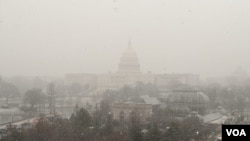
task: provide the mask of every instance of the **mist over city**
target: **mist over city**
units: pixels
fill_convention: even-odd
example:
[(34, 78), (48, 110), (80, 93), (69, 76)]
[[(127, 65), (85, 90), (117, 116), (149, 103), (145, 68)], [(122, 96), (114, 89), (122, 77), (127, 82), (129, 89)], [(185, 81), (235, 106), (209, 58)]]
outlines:
[(249, 76), (250, 68), (249, 57), (250, 47), (250, 2), (246, 0), (235, 1), (231, 0), (190, 1), (150, 0), (51, 0), (36, 1), (28, 0), (0, 0), (0, 141), (52, 141), (56, 140), (65, 141), (185, 141), (220, 141), (222, 136), (221, 125), (226, 124), (230, 125), (237, 124), (244, 125), (250, 123), (250, 80)]

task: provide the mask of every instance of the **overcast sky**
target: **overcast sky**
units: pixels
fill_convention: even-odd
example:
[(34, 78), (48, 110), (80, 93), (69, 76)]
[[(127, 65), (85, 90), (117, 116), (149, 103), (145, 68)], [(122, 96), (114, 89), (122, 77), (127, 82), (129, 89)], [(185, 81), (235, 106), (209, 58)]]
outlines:
[(4, 76), (21, 75), (63, 75), (66, 73), (74, 73), (87, 72), (102, 73), (110, 71), (116, 72), (121, 54), (127, 48), (129, 36), (132, 40), (132, 46), (137, 52), (141, 66), (141, 71), (146, 72), (151, 71), (155, 73), (198, 73), (203, 77), (225, 75), (229, 74), (240, 66), (249, 73), (250, 71), (250, 0), (0, 0), (0, 75)]

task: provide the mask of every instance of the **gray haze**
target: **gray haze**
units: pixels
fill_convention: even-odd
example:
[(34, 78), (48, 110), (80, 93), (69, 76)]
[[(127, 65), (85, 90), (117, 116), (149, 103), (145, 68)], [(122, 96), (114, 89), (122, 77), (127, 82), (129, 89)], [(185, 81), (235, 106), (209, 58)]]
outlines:
[(250, 71), (250, 1), (248, 0), (0, 0), (0, 75), (64, 75), (65, 73), (88, 72), (100, 73), (109, 71), (116, 72), (121, 54), (127, 47), (129, 36), (132, 40), (132, 46), (137, 52), (141, 66), (143, 72), (151, 71), (155, 73), (198, 73), (202, 76), (208, 76), (229, 74), (240, 66), (248, 72)]

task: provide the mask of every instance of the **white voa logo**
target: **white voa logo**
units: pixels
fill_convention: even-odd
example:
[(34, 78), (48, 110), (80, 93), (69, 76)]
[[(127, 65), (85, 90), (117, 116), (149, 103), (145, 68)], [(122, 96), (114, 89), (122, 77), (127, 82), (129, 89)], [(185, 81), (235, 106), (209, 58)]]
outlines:
[(226, 129), (227, 135), (229, 136), (233, 135), (234, 136), (246, 136), (246, 131), (245, 133), (244, 129), (238, 130), (240, 129)]

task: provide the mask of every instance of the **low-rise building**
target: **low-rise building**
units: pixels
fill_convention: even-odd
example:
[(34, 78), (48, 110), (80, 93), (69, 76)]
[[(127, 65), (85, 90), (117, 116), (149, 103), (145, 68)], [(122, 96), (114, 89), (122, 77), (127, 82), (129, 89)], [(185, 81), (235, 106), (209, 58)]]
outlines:
[(122, 103), (113, 103), (112, 107), (113, 119), (118, 120), (121, 122), (128, 122), (130, 121), (132, 117), (136, 117), (140, 122), (141, 123), (145, 123), (149, 122), (151, 117), (152, 111), (152, 106), (151, 104), (139, 103), (135, 103), (126, 102)]

